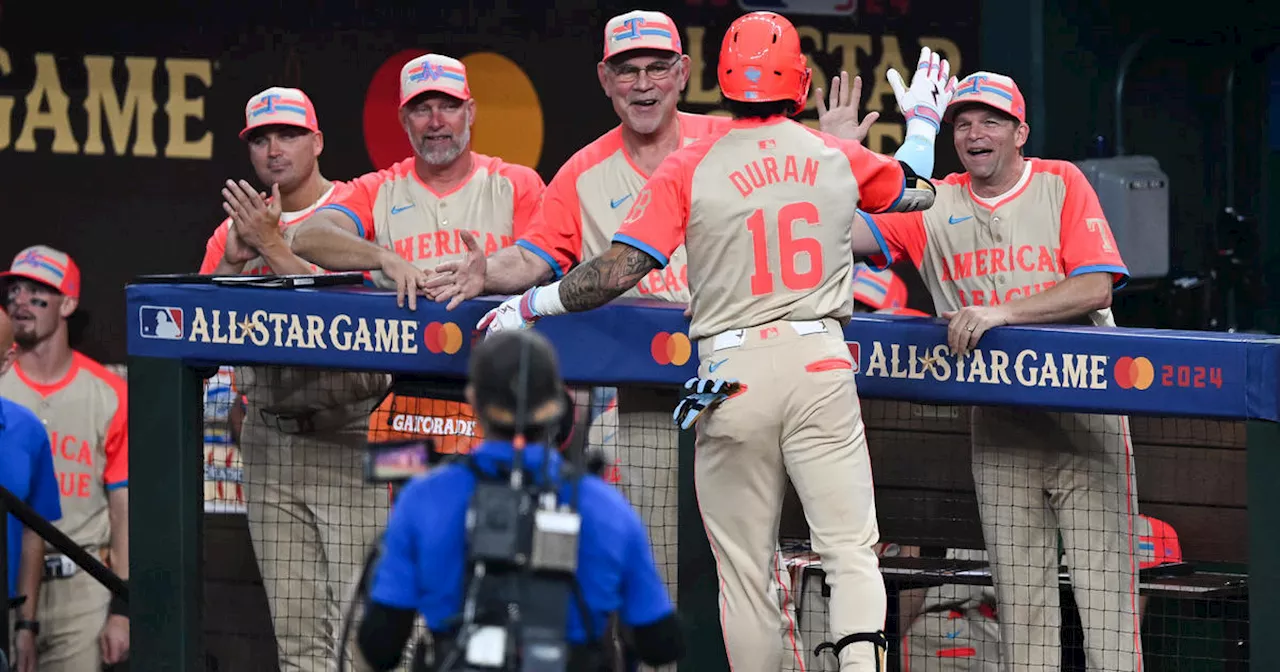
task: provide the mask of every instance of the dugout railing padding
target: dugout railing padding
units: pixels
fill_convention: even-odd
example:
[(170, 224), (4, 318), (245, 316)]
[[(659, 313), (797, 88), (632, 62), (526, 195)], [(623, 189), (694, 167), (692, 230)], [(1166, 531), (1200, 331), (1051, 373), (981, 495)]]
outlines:
[[(454, 311), (423, 301), (414, 313), (397, 307), (390, 294), (366, 289), (270, 289), (189, 284), (137, 284), (127, 287), (131, 456), (131, 558), (132, 661), (138, 670), (188, 670), (205, 668), (202, 617), (203, 492), (201, 383), (218, 365), (255, 363), (382, 371), (457, 380), (465, 375), (470, 339), (441, 339), (455, 329), (464, 334), (498, 301), (490, 297), (467, 302)], [(1004, 327), (983, 338), (983, 370), (938, 364), (947, 359), (945, 324), (936, 320), (857, 315), (844, 331), (859, 364), (858, 388), (862, 398), (909, 401), (935, 406), (983, 404), (1242, 421), (1247, 463), (1247, 546), (1248, 574), (1249, 640), (1264, 642), (1280, 633), (1280, 507), (1270, 493), (1280, 469), (1280, 340), (1274, 336), (1077, 327)], [(688, 323), (679, 309), (641, 301), (620, 301), (597, 311), (545, 320), (537, 326), (558, 348), (567, 382), (621, 387), (675, 386), (696, 374), (697, 360), (685, 335)], [(680, 669), (704, 672), (727, 669), (718, 630), (715, 569), (698, 515), (692, 484), (692, 435), (683, 433), (680, 454), (679, 604), (695, 645)], [(1258, 669), (1280, 669), (1280, 649), (1254, 646), (1249, 656)], [(165, 311), (179, 329), (156, 333), (156, 311)], [(1171, 385), (1164, 385), (1163, 367), (1171, 367)]]

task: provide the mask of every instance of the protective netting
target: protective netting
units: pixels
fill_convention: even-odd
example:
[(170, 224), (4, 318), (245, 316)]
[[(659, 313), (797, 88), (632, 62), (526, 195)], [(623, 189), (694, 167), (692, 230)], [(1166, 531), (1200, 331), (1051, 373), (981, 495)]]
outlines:
[[(1243, 423), (1187, 419), (1066, 414), (1043, 411), (938, 406), (864, 399), (862, 405), (874, 472), (881, 540), (881, 570), (889, 595), (890, 668), (905, 670), (996, 670), (1002, 642), (1015, 670), (1229, 669), (1242, 660), (1248, 608), (1242, 573), (1212, 568), (1247, 561)], [(807, 532), (793, 496), (784, 515), (782, 534), (802, 651), (825, 639), (828, 596), (819, 559), (808, 549)], [(803, 653), (804, 670), (835, 670), (834, 660)], [(793, 659), (785, 669), (801, 669)]]
[[(458, 382), (395, 381), (384, 375), (274, 367), (223, 367), (205, 383), (205, 510), (222, 518), (213, 526), (235, 543), (249, 541), (253, 575), (246, 594), (259, 584), (272, 614), (264, 634), (262, 619), (210, 619), (205, 630), (214, 638), (275, 639), (281, 660), (305, 669), (320, 669), (333, 654), (340, 615), (370, 543), (384, 527), (392, 495), (390, 487), (367, 484), (363, 461), (367, 445), (424, 438), (430, 441), (432, 463), (468, 452), (483, 439), (483, 432)], [(577, 412), (588, 414), (585, 447), (599, 475), (618, 486), (639, 511), (649, 530), (657, 564), (675, 600), (678, 486), (676, 451), (678, 434), (667, 411), (623, 414), (630, 424), (620, 429), (617, 390), (606, 387), (573, 389)], [(237, 549), (224, 548), (221, 553), (231, 557)], [(257, 656), (267, 651), (258, 644)]]
[[(1002, 640), (1010, 640), (1017, 670), (1137, 669), (1136, 648), (1141, 646), (1143, 669), (1229, 669), (1247, 657), (1241, 646), (1249, 623), (1243, 571), (1247, 556), (1243, 423), (1180, 418), (1097, 416), (862, 399), (875, 480), (882, 574), (889, 594), (889, 670), (995, 670)], [(436, 460), (469, 451), (483, 436), (458, 383), (396, 383), (378, 374), (293, 369), (268, 375), (225, 367), (205, 384), (206, 513), (206, 558), (206, 581), (226, 603), (205, 607), (208, 648), (240, 648), (259, 670), (279, 659), (294, 661), (303, 669), (326, 669), (344, 605), (371, 540), (383, 529), (391, 500), (389, 488), (365, 483), (362, 461), (366, 444), (420, 437), (432, 439)], [(590, 412), (587, 448), (604, 454), (603, 477), (619, 486), (647, 523), (658, 569), (676, 598), (679, 509), (678, 433), (657, 396), (605, 388), (575, 389), (577, 405)], [(780, 532), (779, 600), (786, 606), (780, 628), (786, 670), (834, 670), (834, 658), (813, 656), (813, 646), (825, 640), (829, 592), (794, 492), (789, 494)], [(1133, 555), (1104, 552), (1109, 543), (1132, 546)], [(306, 415), (335, 403), (347, 411)], [(290, 433), (316, 421), (309, 434)], [(301, 405), (294, 411), (266, 403)], [(1116, 559), (1132, 557), (1132, 570)]]

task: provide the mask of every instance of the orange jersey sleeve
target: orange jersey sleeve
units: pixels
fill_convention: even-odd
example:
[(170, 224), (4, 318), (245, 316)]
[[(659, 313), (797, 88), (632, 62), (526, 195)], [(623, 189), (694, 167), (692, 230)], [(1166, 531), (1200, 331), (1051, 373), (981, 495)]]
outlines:
[(516, 244), (540, 257), (551, 267), (556, 278), (560, 278), (575, 264), (581, 261), (580, 257), (583, 248), (581, 208), (576, 186), (581, 171), (571, 163), (560, 170), (547, 187), (529, 227), (517, 240)]
[(103, 477), (106, 490), (109, 491), (128, 486), (129, 475), (128, 460), (129, 449), (128, 428), (128, 395), (125, 381), (97, 364), (92, 370), (108, 383), (118, 402), (107, 428), (104, 444), (105, 462)]
[(871, 215), (859, 209), (858, 215), (864, 220), (880, 247), (880, 253), (868, 256), (868, 262), (876, 270), (882, 270), (904, 258), (910, 259), (914, 266), (919, 268), (922, 262), (927, 241), (927, 231), (924, 224), (923, 212), (893, 213)]
[[(330, 202), (320, 207), (315, 211), (332, 210), (345, 214), (354, 221), (359, 236), (370, 241), (375, 241), (375, 221), (373, 209), (378, 193), (383, 183), (392, 177), (391, 169), (365, 174), (348, 183), (350, 187), (344, 195), (335, 198)], [(412, 158), (405, 160), (412, 162)]]
[(704, 140), (677, 151), (664, 160), (640, 192), (619, 229), (612, 239), (644, 251), (665, 267), (669, 262), (671, 254), (684, 242), (692, 201), (691, 187), (694, 172), (698, 163), (714, 144), (715, 140)]
[(199, 270), (199, 274), (207, 275), (213, 273), (220, 263), (225, 253), (226, 244), (230, 220), (229, 218), (222, 221), (208, 240), (206, 246), (206, 252)]
[(1123, 287), (1129, 277), (1127, 267), (1123, 261), (1095, 191), (1077, 166), (1065, 161), (1037, 162), (1041, 168), (1061, 176), (1065, 186), (1060, 223), (1060, 246), (1064, 270), (1068, 277), (1094, 272), (1108, 272), (1112, 274), (1114, 288)]
[(513, 211), (512, 234), (517, 239), (529, 230), (543, 196), (546, 186), (540, 175), (529, 167), (513, 164), (505, 164), (499, 172), (511, 182), (513, 189)]
[(901, 164), (892, 157), (870, 151), (859, 143), (843, 139), (818, 131), (809, 129), (816, 135), (822, 138), (827, 145), (841, 150), (847, 158), (858, 185), (859, 197), (859, 207), (864, 211), (871, 213), (885, 212), (897, 204), (905, 192), (906, 178)]

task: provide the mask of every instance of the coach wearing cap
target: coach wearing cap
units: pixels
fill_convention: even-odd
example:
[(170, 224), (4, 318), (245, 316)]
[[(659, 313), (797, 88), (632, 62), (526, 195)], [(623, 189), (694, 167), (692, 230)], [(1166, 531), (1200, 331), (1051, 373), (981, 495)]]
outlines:
[[(940, 316), (948, 321), (948, 344), (954, 355), (981, 357), (978, 346), (986, 331), (1006, 325), (1071, 323), (1116, 327), (1110, 308), (1113, 288), (1122, 286), (1129, 276), (1094, 189), (1073, 163), (1024, 156), (1029, 133), (1024, 96), (1010, 76), (976, 71), (960, 81), (941, 121), (952, 124), (955, 149), (966, 171), (938, 181), (935, 204), (925, 212), (862, 216), (855, 225), (853, 250), (881, 266), (903, 257), (917, 267)], [(1084, 631), (1088, 669), (1141, 670), (1136, 541), (1137, 489), (1127, 416), (1062, 413), (1023, 408), (975, 407), (972, 420), (972, 471), (999, 610), (1001, 661), (1010, 669), (1058, 669), (1060, 664), (1059, 565), (1055, 550), (1059, 532)], [(890, 255), (879, 254), (881, 237)]]
[[(572, 486), (563, 480), (560, 454), (541, 440), (553, 432), (565, 411), (566, 397), (554, 350), (544, 337), (532, 331), (504, 332), (485, 339), (472, 353), (466, 399), (477, 411), (486, 439), (470, 456), (471, 465), (449, 464), (411, 482), (396, 502), (384, 538), (384, 550), (372, 580), (371, 602), (357, 638), (360, 651), (373, 670), (390, 670), (398, 664), (417, 612), (431, 632), (437, 664), (455, 645), (468, 571), (466, 519), (477, 477), (473, 469), (494, 477), (512, 463), (516, 449), (517, 377), (523, 353), (528, 357), (527, 409), (531, 427), (520, 436), (530, 442), (523, 449), (523, 463), (537, 481), (548, 475), (558, 483), (561, 501), (568, 501)], [(648, 665), (659, 665), (676, 661), (684, 652), (679, 622), (655, 566), (647, 535), (638, 515), (615, 488), (595, 476), (583, 476), (577, 487), (581, 525), (576, 578), (581, 599), (571, 601), (567, 631), (571, 648), (569, 672), (596, 672), (610, 668), (603, 640), (609, 614), (617, 612), (623, 624), (633, 629), (635, 654)]]
[[(48, 433), (60, 490), (61, 519), (55, 524), (58, 529), (125, 580), (129, 579), (128, 544), (128, 411), (125, 381), (69, 345), (67, 321), (77, 308), (81, 283), (78, 265), (64, 252), (40, 244), (19, 252), (8, 271), (0, 274), (0, 293), (14, 325), (19, 357), (11, 370), (0, 379), (0, 396), (27, 407), (39, 417)], [(40, 672), (80, 672), (123, 661), (129, 652), (129, 622), (124, 603), (113, 599), (109, 590), (52, 547), (44, 549), (43, 585), (39, 597), (40, 623), (32, 627), (37, 632)]]
[(465, 64), (439, 54), (426, 54), (407, 63), (401, 70), (399, 118), (415, 154), (386, 169), (356, 178), (351, 195), (320, 207), (311, 219), (300, 226), (291, 246), (302, 258), (332, 270), (368, 270), (379, 287), (394, 290), (413, 307), (425, 283), (409, 277), (391, 277), (383, 272), (386, 255), (395, 253), (425, 272), (444, 262), (464, 259), (469, 245), (477, 245), (488, 253), (512, 244), (523, 233), (540, 201), (545, 185), (534, 169), (473, 151), (471, 132), (479, 108), (470, 91)]
[[(363, 482), (362, 467), (368, 418), (391, 384), (387, 373), (259, 365), (234, 368), (234, 388), (247, 402), (238, 444), (243, 463), (247, 521), (272, 618), (279, 665), (282, 670), (328, 670), (331, 664), (339, 606), (367, 548), (385, 521), (390, 507), (386, 491)], [(244, 109), (245, 125), (240, 135), (259, 186), (271, 194), (264, 200), (247, 181), (228, 181), (223, 191), (226, 217), (209, 240), (201, 274), (304, 274), (323, 272), (294, 255), (286, 241), (318, 208), (350, 194), (351, 183), (325, 178), (318, 161), (325, 145), (316, 110), (309, 96), (301, 89), (273, 86), (249, 96)], [(416, 272), (401, 260), (391, 262)]]

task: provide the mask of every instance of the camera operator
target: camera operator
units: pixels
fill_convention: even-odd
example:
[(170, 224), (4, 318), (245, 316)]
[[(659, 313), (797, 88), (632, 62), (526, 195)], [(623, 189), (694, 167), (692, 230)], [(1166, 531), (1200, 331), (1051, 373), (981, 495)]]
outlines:
[[(530, 657), (524, 651), (536, 645), (541, 653), (567, 643), (566, 663), (542, 669), (588, 672), (613, 669), (605, 636), (609, 616), (616, 612), (630, 636), (624, 638), (633, 655), (651, 666), (679, 660), (684, 648), (679, 621), (657, 572), (643, 523), (619, 492), (598, 477), (569, 468), (550, 439), (571, 409), (552, 346), (537, 332), (522, 330), (491, 335), (474, 349), (465, 394), (483, 427), (485, 441), (471, 453), (410, 482), (394, 504), (357, 641), (363, 664), (380, 671), (395, 668), (410, 636), (416, 612), (422, 614), (432, 645), (419, 644), (414, 670), (520, 669), (513, 659)], [(523, 506), (502, 507), (510, 493), (536, 493), (537, 523)], [(564, 563), (565, 545), (539, 543), (575, 528), (568, 538), (576, 549)], [(491, 550), (509, 540), (514, 551), (507, 562)], [(562, 571), (544, 571), (550, 564)]]

